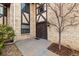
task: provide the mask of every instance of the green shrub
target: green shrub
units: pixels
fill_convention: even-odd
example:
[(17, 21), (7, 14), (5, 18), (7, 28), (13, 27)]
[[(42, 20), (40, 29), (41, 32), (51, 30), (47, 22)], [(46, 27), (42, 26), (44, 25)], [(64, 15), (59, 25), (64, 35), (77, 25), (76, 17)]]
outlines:
[(15, 36), (15, 34), (13, 28), (7, 25), (0, 25), (0, 52), (2, 48), (3, 48), (4, 44), (5, 41), (9, 40), (13, 40)]
[(0, 56), (2, 52), (2, 50), (4, 47), (4, 43), (0, 42)]
[(0, 25), (0, 34), (1, 32), (0, 39), (3, 40), (7, 40), (12, 39), (16, 36), (15, 35), (13, 28), (9, 26), (5, 25)]

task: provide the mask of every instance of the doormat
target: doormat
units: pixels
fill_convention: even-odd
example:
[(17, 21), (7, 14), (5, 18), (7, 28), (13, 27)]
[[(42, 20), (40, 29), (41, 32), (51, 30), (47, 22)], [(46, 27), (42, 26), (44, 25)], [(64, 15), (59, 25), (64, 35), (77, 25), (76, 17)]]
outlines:
[(68, 48), (62, 45), (61, 46), (61, 50), (59, 52), (58, 46), (60, 46), (56, 43), (52, 43), (48, 48), (48, 50), (50, 50), (52, 52), (57, 54), (61, 56), (79, 56), (79, 51), (77, 51), (73, 49)]

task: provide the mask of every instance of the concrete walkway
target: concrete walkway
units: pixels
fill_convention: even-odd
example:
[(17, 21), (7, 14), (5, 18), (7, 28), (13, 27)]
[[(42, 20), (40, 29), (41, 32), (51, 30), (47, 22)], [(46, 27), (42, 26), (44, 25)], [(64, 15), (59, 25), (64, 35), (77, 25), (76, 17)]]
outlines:
[(47, 47), (52, 43), (44, 39), (37, 40), (33, 39), (28, 40), (30, 39), (27, 40), (18, 41), (15, 43), (16, 45), (22, 53), (24, 56), (56, 56), (57, 54), (50, 52), (52, 51), (47, 50)]

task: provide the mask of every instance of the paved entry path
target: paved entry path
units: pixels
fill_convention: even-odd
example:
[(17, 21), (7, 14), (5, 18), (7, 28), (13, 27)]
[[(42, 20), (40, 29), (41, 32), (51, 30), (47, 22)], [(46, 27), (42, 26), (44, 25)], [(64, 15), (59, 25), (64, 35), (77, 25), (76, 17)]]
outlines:
[(35, 39), (29, 39), (31, 40), (27, 39), (29, 40), (24, 40), (15, 42), (16, 46), (17, 46), (24, 56), (56, 56), (58, 54), (53, 53), (46, 48), (52, 43), (44, 39), (37, 40)]

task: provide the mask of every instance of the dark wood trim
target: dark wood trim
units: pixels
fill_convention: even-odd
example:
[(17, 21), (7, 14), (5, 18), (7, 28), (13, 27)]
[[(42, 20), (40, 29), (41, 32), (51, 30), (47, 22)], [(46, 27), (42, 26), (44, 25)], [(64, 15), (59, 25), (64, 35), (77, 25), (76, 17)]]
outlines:
[(36, 9), (40, 8), (40, 6), (42, 6), (46, 3), (42, 3), (44, 4), (38, 4), (41, 5), (38, 7), (36, 7)]
[(1, 6), (0, 4), (0, 7), (7, 8), (7, 7), (2, 4)]
[[(7, 18), (8, 18), (7, 14), (8, 14), (7, 10), (8, 11), (6, 7), (6, 14), (7, 12), (6, 16), (6, 26), (8, 23), (8, 19)], [(10, 7), (9, 6), (9, 8), (10, 8)]]
[(21, 11), (21, 35), (22, 33), (22, 9)]
[(40, 21), (42, 22), (36, 23), (37, 24), (47, 23), (44, 21)]
[(47, 19), (41, 14), (40, 14), (37, 20), (37, 22), (38, 22), (41, 16), (42, 16), (42, 17), (46, 23)]
[[(2, 6), (0, 4), (0, 7), (3, 7), (3, 15), (0, 17), (3, 17), (2, 22), (3, 25), (7, 25), (8, 21), (8, 20), (7, 17), (8, 19), (7, 14), (7, 8), (11, 8), (10, 7), (10, 4), (9, 7), (5, 6), (8, 4), (6, 3), (2, 3), (1, 2)], [(5, 17), (6, 17), (6, 18), (5, 19)]]
[[(46, 23), (49, 21), (48, 20), (48, 7), (46, 2), (46, 20), (47, 18)], [(48, 39), (48, 26), (47, 28), (47, 41)], [(47, 24), (46, 24), (46, 25), (47, 25)]]
[(40, 14), (37, 20), (37, 22), (38, 22), (41, 16)]
[[(36, 18), (39, 14), (39, 16), (37, 20), (38, 23), (40, 17), (42, 17), (46, 23), (47, 19), (46, 18), (48, 17), (45, 18), (42, 14), (47, 12), (47, 10), (44, 10), (42, 13), (36, 14)], [(39, 10), (37, 8), (36, 8), (36, 10)], [(44, 5), (44, 4), (43, 3), (43, 5)], [(45, 7), (46, 7), (46, 6), (45, 5)], [(36, 11), (36, 12), (37, 12), (37, 11)]]
[(40, 14), (46, 23), (47, 19), (41, 14)]
[(25, 12), (22, 12), (22, 16), (23, 14), (25, 18), (28, 23), (29, 23), (29, 22), (25, 14), (23, 13)]
[(29, 28), (30, 26), (30, 2), (29, 4)]
[(46, 12), (46, 10), (41, 13), (35, 15), (37, 16), (41, 14)]
[(10, 7), (10, 3), (0, 3), (7, 7)]
[[(45, 7), (46, 7), (46, 10), (44, 12), (37, 14), (37, 8), (38, 10), (37, 5), (36, 3), (36, 18), (37, 22), (36, 20), (36, 28), (38, 23), (39, 24), (46, 23), (46, 26), (47, 24), (47, 3)], [(46, 21), (38, 22), (37, 21), (39, 21), (40, 16), (41, 17)], [(48, 35), (47, 30), (47, 25), (46, 27), (46, 34), (47, 32), (46, 36), (46, 40), (48, 40)], [(45, 17), (41, 14), (46, 13), (46, 17)], [(39, 17), (37, 17), (38, 16), (39, 14)], [(37, 19), (37, 18), (38, 18), (39, 19)], [(36, 29), (36, 31), (37, 31), (37, 30)], [(37, 36), (37, 35), (36, 34), (36, 36)]]
[(3, 25), (5, 25), (4, 13), (4, 7), (3, 10)]
[[(21, 9), (21, 34), (25, 34), (27, 33), (22, 33), (22, 26), (23, 14), (22, 16), (23, 13)], [(26, 14), (29, 14), (28, 17), (29, 15), (29, 21), (27, 21), (29, 26), (30, 29), (30, 4), (29, 2), (29, 13)], [(27, 20), (26, 15), (25, 17), (25, 13), (24, 15), (25, 19)], [(30, 32), (30, 31), (29, 29), (29, 34)]]

